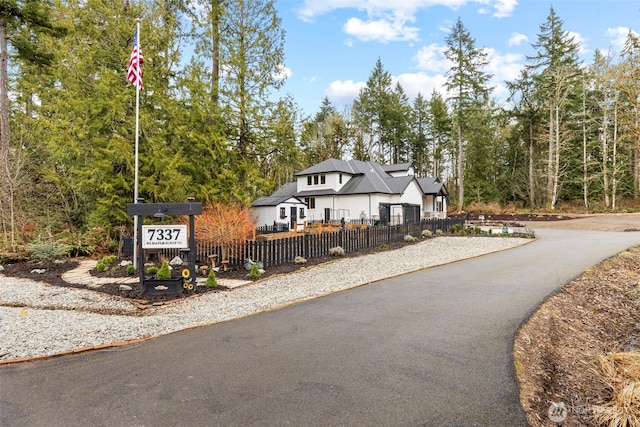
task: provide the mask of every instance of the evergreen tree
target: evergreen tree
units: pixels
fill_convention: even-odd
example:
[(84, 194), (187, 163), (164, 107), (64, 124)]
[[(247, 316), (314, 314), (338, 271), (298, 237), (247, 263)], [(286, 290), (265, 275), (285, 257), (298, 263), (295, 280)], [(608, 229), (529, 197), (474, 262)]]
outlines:
[(532, 45), (536, 50), (536, 55), (527, 58), (528, 62), (528, 68), (536, 78), (540, 98), (544, 100), (547, 112), (548, 148), (547, 153), (546, 204), (549, 209), (554, 209), (558, 199), (565, 159), (562, 152), (572, 152), (570, 143), (573, 138), (569, 124), (563, 120), (576, 112), (580, 80), (580, 63), (578, 59), (578, 45), (573, 38), (563, 28), (563, 22), (556, 14), (552, 6), (546, 22), (540, 26), (537, 42)]
[(391, 83), (392, 81), (391, 76), (384, 68), (381, 60), (378, 59), (370, 76), (368, 79), (365, 87), (361, 89), (358, 96), (354, 102), (354, 114), (359, 130), (361, 137), (365, 143), (368, 157), (384, 164), (389, 150), (389, 145), (385, 138), (388, 134), (386, 123), (389, 114), (389, 110), (391, 103)]
[[(465, 141), (471, 114), (481, 109), (488, 101), (490, 90), (487, 83), (491, 76), (482, 70), (488, 64), (486, 51), (475, 47), (475, 40), (464, 26), (459, 18), (452, 28), (450, 33), (446, 39), (447, 48), (445, 52), (446, 58), (453, 64), (448, 73), (446, 86), (450, 94), (449, 100), (452, 104), (457, 136), (457, 179), (458, 196), (457, 208), (460, 212), (465, 204), (464, 195)], [(481, 116), (476, 114), (476, 118)]]

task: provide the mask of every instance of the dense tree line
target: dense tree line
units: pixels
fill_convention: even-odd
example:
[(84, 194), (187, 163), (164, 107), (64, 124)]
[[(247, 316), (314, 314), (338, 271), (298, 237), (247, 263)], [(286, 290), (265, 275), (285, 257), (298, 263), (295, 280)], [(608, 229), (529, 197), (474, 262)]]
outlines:
[(420, 176), (436, 176), (445, 181), (458, 211), (473, 202), (512, 203), (521, 207), (554, 209), (560, 201), (579, 202), (587, 208), (617, 209), (620, 199), (639, 199), (640, 101), (640, 39), (630, 32), (622, 52), (596, 52), (590, 65), (578, 60), (578, 47), (553, 9), (540, 28), (534, 50), (517, 80), (506, 82), (511, 94), (506, 104), (491, 98), (486, 54), (459, 19), (446, 39), (446, 56), (452, 65), (447, 75), (446, 93), (420, 94), (411, 102), (400, 84), (394, 85), (380, 58), (351, 108), (339, 112), (326, 98), (315, 115), (303, 118), (293, 98), (275, 98), (283, 82), (285, 36), (273, 0), (202, 0), (196, 8), (181, 0), (133, 3), (114, 0), (11, 0), (0, 5), (0, 134), (1, 220), (5, 248), (20, 245), (19, 230), (36, 228), (39, 234), (82, 233), (97, 227), (109, 230), (132, 223), (125, 206), (133, 199), (135, 91), (125, 78), (136, 18), (142, 18), (141, 44), (144, 55), (144, 91), (140, 93), (140, 197), (153, 202), (177, 202), (192, 196), (206, 204), (231, 203), (243, 205), (293, 179), (294, 172), (328, 158), (353, 158), (384, 163), (413, 162)]

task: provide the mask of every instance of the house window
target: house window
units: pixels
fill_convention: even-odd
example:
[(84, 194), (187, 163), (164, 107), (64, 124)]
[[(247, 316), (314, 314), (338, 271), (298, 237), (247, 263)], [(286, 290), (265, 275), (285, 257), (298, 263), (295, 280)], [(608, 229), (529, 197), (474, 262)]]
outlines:
[(305, 198), (305, 202), (307, 205), (308, 209), (315, 209), (315, 198)]
[(320, 178), (320, 183), (322, 184), (326, 184), (326, 177), (325, 175), (321, 175)]
[(286, 218), (286, 208), (284, 207), (280, 207), (280, 218), (282, 219)]
[(343, 175), (341, 174), (339, 174), (339, 184), (342, 184), (343, 182)]
[(319, 181), (319, 177), (318, 175), (314, 175), (313, 177), (314, 185), (318, 185)]
[(299, 218), (304, 219), (305, 217), (305, 213), (304, 208), (300, 207), (302, 208), (299, 208)]
[(312, 178), (313, 177), (309, 176), (307, 178), (307, 185), (310, 186), (312, 185)]

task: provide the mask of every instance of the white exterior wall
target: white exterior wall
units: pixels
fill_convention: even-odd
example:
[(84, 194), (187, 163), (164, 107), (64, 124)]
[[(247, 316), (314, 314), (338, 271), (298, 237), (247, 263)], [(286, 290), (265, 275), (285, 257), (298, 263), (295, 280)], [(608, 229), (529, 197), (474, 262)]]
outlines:
[[(312, 184), (308, 186), (308, 176), (297, 177), (297, 191), (299, 192), (313, 190), (313, 191), (329, 189), (335, 190), (336, 192), (340, 191), (345, 184), (353, 177), (347, 174), (331, 173), (329, 174), (321, 174), (325, 176), (325, 184), (321, 184), (320, 174), (316, 175), (311, 175)], [(318, 175), (318, 184), (314, 184), (314, 177)], [(340, 175), (342, 175), (342, 183), (340, 183)]]
[(409, 184), (400, 198), (400, 203), (406, 203), (420, 206), (422, 210), (423, 194), (421, 189), (418, 183), (414, 180)]
[[(274, 224), (274, 222), (279, 223), (287, 223), (290, 227), (291, 215), (290, 207), (295, 207), (297, 216), (296, 224), (304, 224), (307, 220), (307, 209), (304, 204), (293, 202), (284, 202), (276, 206), (267, 206), (255, 207), (253, 208), (256, 218), (256, 226), (270, 226)], [(283, 219), (280, 215), (280, 208), (285, 208), (285, 216)], [(305, 218), (300, 218), (300, 208), (304, 208)]]
[[(426, 195), (424, 198), (422, 214), (424, 218), (443, 218), (443, 219), (447, 217), (447, 198), (443, 196), (430, 195)], [(441, 202), (442, 206), (442, 210), (440, 211), (437, 210), (437, 202)]]

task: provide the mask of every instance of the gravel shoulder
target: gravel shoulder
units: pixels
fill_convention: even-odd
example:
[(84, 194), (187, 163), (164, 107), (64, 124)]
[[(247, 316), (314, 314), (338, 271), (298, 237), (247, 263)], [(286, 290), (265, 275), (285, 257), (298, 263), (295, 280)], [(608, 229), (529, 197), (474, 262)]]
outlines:
[(87, 290), (50, 286), (45, 283), (0, 276), (0, 364), (125, 344), (132, 341), (142, 340), (190, 328), (221, 322), (270, 310), (410, 272), (512, 248), (532, 241), (524, 238), (478, 237), (437, 237), (395, 250), (338, 260), (280, 276), (272, 276), (262, 281), (226, 292), (209, 293), (179, 301), (167, 306), (153, 307), (141, 312), (135, 302)]

